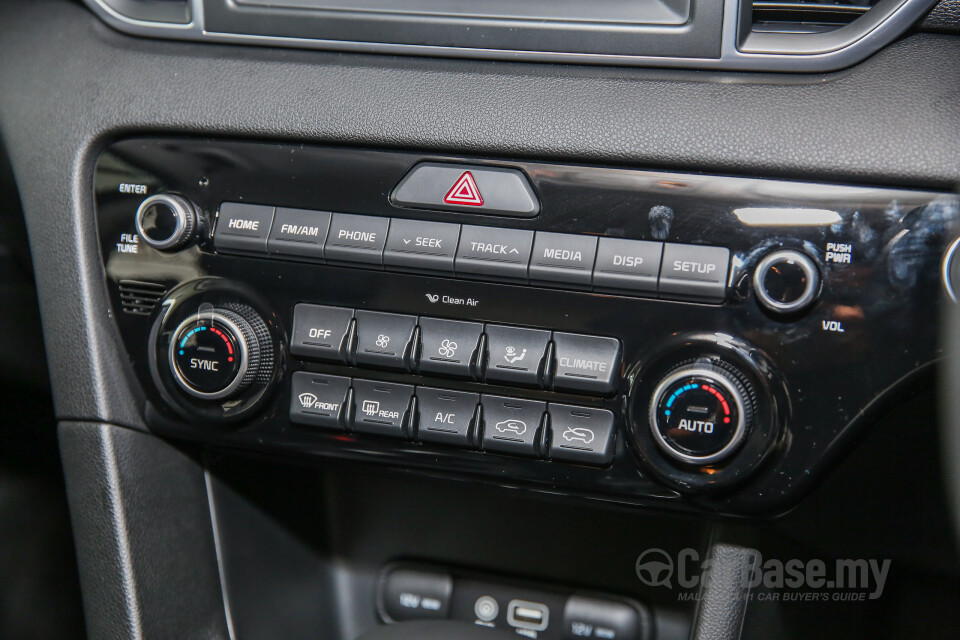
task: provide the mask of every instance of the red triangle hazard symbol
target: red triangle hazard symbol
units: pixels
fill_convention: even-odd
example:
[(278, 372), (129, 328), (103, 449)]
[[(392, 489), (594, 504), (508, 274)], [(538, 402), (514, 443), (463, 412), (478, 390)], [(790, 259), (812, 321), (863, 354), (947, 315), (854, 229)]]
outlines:
[(456, 182), (448, 192), (444, 198), (444, 202), (448, 204), (475, 206), (482, 206), (484, 202), (471, 172), (467, 171), (460, 176)]

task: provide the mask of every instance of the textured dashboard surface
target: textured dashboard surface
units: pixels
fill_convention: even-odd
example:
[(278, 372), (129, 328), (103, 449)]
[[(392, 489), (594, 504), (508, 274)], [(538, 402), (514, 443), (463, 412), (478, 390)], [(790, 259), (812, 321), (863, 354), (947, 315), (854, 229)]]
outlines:
[(92, 162), (106, 140), (126, 132), (189, 133), (570, 160), (667, 169), (938, 188), (950, 187), (960, 179), (960, 48), (951, 36), (919, 35), (907, 38), (853, 69), (828, 75), (789, 76), (553, 66), (352, 55), (140, 40), (112, 32), (81, 6), (64, 0), (39, 0), (31, 3), (5, 2), (0, 10), (0, 131), (9, 151), (28, 221), (58, 416), (139, 425), (137, 393), (117, 345), (100, 266), (91, 200)]

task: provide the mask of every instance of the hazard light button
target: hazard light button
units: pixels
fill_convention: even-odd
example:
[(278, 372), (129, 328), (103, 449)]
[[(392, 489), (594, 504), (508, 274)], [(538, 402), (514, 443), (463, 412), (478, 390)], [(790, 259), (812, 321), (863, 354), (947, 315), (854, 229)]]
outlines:
[(527, 178), (521, 171), (514, 169), (435, 163), (421, 163), (414, 167), (397, 186), (390, 199), (395, 206), (428, 209), (448, 210), (519, 217), (534, 217), (540, 212), (540, 204)]

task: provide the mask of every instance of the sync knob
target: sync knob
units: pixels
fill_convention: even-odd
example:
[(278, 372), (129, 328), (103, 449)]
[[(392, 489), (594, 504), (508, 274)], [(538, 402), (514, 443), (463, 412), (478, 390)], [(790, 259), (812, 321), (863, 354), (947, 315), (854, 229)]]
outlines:
[(743, 375), (728, 365), (694, 362), (671, 371), (655, 389), (649, 410), (649, 423), (655, 441), (662, 451), (675, 460), (689, 464), (704, 465), (718, 462), (732, 455), (738, 448), (749, 431), (754, 415), (754, 397), (749, 383)]
[(169, 364), (176, 382), (183, 391), (198, 399), (217, 400), (236, 395), (259, 380), (265, 383), (272, 373), (274, 362), (273, 346), (266, 324), (251, 308), (238, 304), (202, 310), (184, 320), (175, 330), (169, 348)]
[(201, 219), (194, 205), (181, 196), (172, 194), (156, 194), (145, 199), (140, 205), (136, 214), (136, 227), (138, 235), (148, 246), (161, 251), (174, 251), (187, 245), (195, 238), (201, 225)]

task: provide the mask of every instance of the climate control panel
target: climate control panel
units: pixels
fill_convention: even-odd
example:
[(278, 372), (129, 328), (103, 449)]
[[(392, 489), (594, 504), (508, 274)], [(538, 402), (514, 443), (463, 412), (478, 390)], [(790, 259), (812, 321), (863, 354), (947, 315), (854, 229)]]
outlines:
[(132, 139), (111, 144), (97, 161), (95, 194), (106, 279), (124, 346), (144, 392), (143, 420), (157, 434), (219, 447), (300, 458), (336, 459), (602, 499), (735, 514), (774, 513), (792, 506), (847, 448), (868, 435), (871, 417), (923, 378), (941, 354), (934, 321), (943, 298), (940, 265), (959, 217), (956, 198), (935, 192), (856, 187), (411, 153), (204, 140)]

